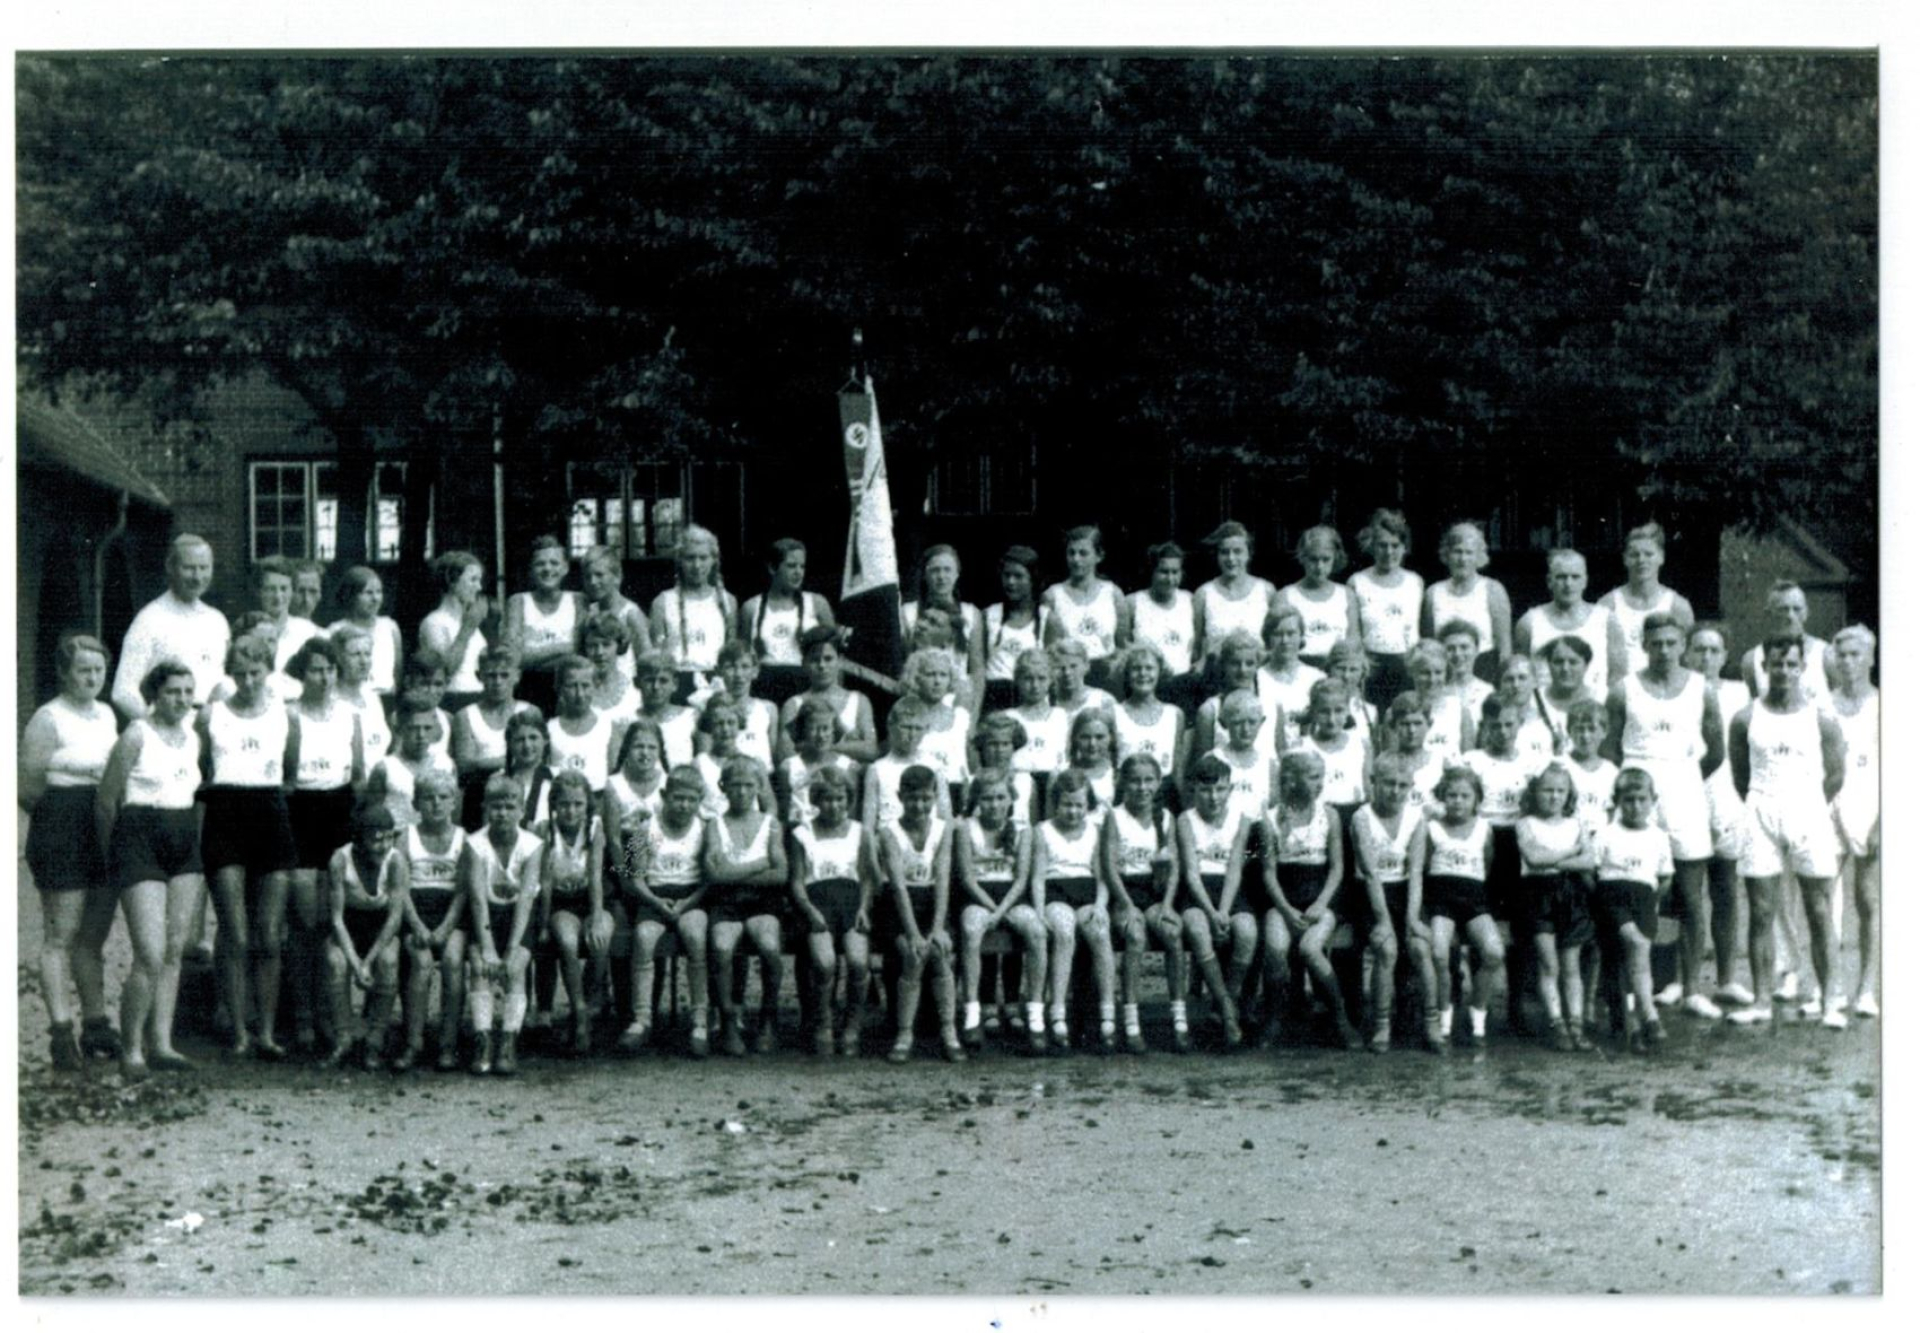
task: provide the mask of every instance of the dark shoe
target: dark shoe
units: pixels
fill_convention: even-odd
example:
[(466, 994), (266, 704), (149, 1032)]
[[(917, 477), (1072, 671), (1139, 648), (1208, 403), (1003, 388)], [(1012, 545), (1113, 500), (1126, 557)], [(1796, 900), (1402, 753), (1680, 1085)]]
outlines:
[(1173, 1042), (1175, 1051), (1182, 1054), (1187, 1054), (1193, 1051), (1194, 1045), (1190, 1030), (1183, 1027), (1175, 1027), (1173, 1037)]
[(492, 1071), (492, 1034), (475, 1034), (473, 1054), (469, 1067), (470, 1072), (477, 1075), (486, 1075)]
[(517, 1072), (517, 1033), (507, 1032), (502, 1035), (497, 1058), (494, 1064), (494, 1072), (504, 1076), (514, 1076)]
[(136, 1083), (146, 1081), (150, 1076), (150, 1069), (146, 1062), (131, 1059), (123, 1055), (120, 1062), (120, 1071), (123, 1079), (129, 1083)]
[(1551, 1037), (1552, 1048), (1558, 1052), (1572, 1052), (1576, 1047), (1572, 1036), (1563, 1022), (1553, 1026)]
[(830, 1027), (824, 1026), (816, 1029), (813, 1039), (813, 1046), (814, 1054), (819, 1057), (831, 1057), (835, 1050), (833, 1034)]
[(774, 1015), (764, 1017), (752, 1045), (754, 1053), (760, 1055), (770, 1055), (776, 1052), (778, 1045), (778, 1021)]
[(1389, 1028), (1377, 1028), (1368, 1043), (1368, 1049), (1377, 1054), (1386, 1054), (1391, 1048), (1391, 1033)]
[(592, 1039), (590, 1021), (584, 1013), (576, 1018), (572, 1051), (575, 1056), (588, 1056), (592, 1049)]
[(254, 1043), (253, 1052), (256, 1059), (268, 1063), (280, 1063), (288, 1057), (285, 1049), (268, 1038), (260, 1038)]
[(911, 1041), (898, 1041), (888, 1051), (885, 1057), (888, 1063), (899, 1065), (907, 1063), (911, 1055)]
[(57, 1070), (68, 1072), (83, 1070), (85, 1066), (85, 1058), (76, 1039), (72, 1023), (59, 1023), (50, 1028), (49, 1041), (52, 1066)]
[(86, 1056), (99, 1056), (112, 1059), (120, 1059), (123, 1053), (123, 1044), (119, 1034), (109, 1019), (103, 1018), (87, 1019), (83, 1024), (79, 1037), (79, 1048)]
[(352, 1044), (343, 1042), (335, 1046), (318, 1061), (320, 1067), (329, 1069), (337, 1067), (350, 1059), (352, 1052)]
[(1655, 1019), (1647, 1022), (1642, 1029), (1645, 1045), (1650, 1052), (1659, 1050), (1665, 1046), (1667, 1039), (1667, 1034), (1660, 1020)]
[(1130, 1055), (1141, 1056), (1148, 1054), (1148, 1047), (1142, 1034), (1137, 1031), (1126, 1033), (1125, 1046)]
[(186, 1057), (175, 1051), (167, 1051), (149, 1055), (149, 1064), (153, 1069), (171, 1072), (190, 1072), (196, 1069), (196, 1064)]
[(1117, 1053), (1117, 1041), (1115, 1033), (1103, 1030), (1098, 1037), (1098, 1049), (1102, 1055), (1110, 1056)]
[(724, 1027), (721, 1045), (723, 1051), (727, 1056), (736, 1058), (745, 1057), (748, 1047), (738, 1023), (729, 1023)]
[(943, 1058), (951, 1063), (965, 1063), (969, 1057), (957, 1038), (952, 1037), (943, 1040), (942, 1051)]
[(1243, 1033), (1236, 1014), (1228, 1010), (1222, 1017), (1224, 1043), (1228, 1049), (1238, 1048), (1243, 1042)]
[(704, 1029), (695, 1029), (690, 1036), (689, 1053), (694, 1060), (703, 1060), (707, 1058), (710, 1050), (708, 1034)]
[(404, 1046), (391, 1063), (390, 1069), (396, 1073), (405, 1073), (411, 1071), (417, 1064), (422, 1048), (409, 1044)]
[(648, 1045), (651, 1035), (650, 1024), (636, 1023), (627, 1028), (618, 1039), (617, 1047), (622, 1053), (631, 1054), (640, 1052)]
[(1589, 1038), (1584, 1027), (1570, 1029), (1568, 1034), (1575, 1052), (1592, 1052), (1595, 1048), (1593, 1043)]
[(384, 1068), (384, 1042), (369, 1037), (364, 1043), (361, 1053), (361, 1065), (366, 1072), (378, 1072)]
[(454, 1072), (459, 1066), (457, 1043), (451, 1045), (443, 1046), (437, 1053), (435, 1064), (435, 1069), (439, 1072)]
[(982, 1026), (976, 1026), (962, 1030), (960, 1034), (960, 1042), (970, 1050), (977, 1052), (983, 1048), (984, 1042), (984, 1030)]
[(1044, 1030), (1028, 1029), (1028, 1051), (1031, 1056), (1038, 1057), (1045, 1057), (1048, 1053), (1048, 1044)]

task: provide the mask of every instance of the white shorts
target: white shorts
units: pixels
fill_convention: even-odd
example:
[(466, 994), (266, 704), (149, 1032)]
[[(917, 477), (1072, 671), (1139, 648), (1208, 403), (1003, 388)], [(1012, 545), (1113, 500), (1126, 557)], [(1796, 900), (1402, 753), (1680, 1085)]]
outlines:
[(1769, 802), (1750, 802), (1747, 840), (1740, 856), (1739, 873), (1746, 877), (1780, 876), (1789, 865), (1797, 876), (1828, 879), (1838, 874), (1838, 845), (1831, 811), (1821, 803), (1778, 807)]
[(1656, 799), (1655, 821), (1669, 833), (1674, 861), (1704, 861), (1715, 853), (1715, 841), (1711, 827), (1709, 806), (1704, 783), (1700, 777), (1697, 763), (1691, 760), (1661, 763), (1627, 758), (1622, 765), (1645, 768), (1654, 779)]
[(1733, 784), (1730, 766), (1724, 763), (1707, 780), (1705, 791), (1714, 857), (1737, 860), (1742, 852), (1747, 828), (1747, 811)]
[(1870, 842), (1876, 842), (1879, 816), (1877, 795), (1870, 791), (1850, 797), (1850, 789), (1844, 788), (1832, 805), (1834, 826), (1845, 855), (1857, 858), (1867, 857)]

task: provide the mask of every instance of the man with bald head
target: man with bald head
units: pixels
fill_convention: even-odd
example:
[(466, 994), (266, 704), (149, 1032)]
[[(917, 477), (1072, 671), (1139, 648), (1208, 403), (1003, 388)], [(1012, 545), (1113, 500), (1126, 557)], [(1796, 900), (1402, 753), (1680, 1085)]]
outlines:
[(139, 685), (151, 667), (164, 660), (177, 659), (192, 670), (196, 705), (204, 703), (212, 687), (222, 678), (230, 634), (225, 614), (201, 601), (213, 578), (213, 548), (203, 537), (188, 533), (174, 538), (166, 562), (168, 589), (138, 612), (123, 639), (110, 700), (126, 719), (146, 717), (147, 709)]

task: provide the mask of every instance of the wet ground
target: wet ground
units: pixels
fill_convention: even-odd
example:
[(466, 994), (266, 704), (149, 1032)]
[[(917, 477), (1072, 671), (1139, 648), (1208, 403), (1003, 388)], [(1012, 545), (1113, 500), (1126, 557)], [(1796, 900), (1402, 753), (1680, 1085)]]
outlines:
[[(205, 1045), (202, 1071), (127, 1087), (104, 1067), (84, 1081), (49, 1071), (36, 981), (22, 971), (19, 1172), (22, 1294), (251, 1295), (1018, 1292), (1045, 1295), (1348, 1293), (1866, 1293), (1880, 1290), (1880, 1033), (1785, 1024), (1768, 1034), (1673, 1019), (1674, 1041), (1656, 1060), (1611, 1050), (1562, 1056), (1498, 1034), (1484, 1059), (1400, 1051), (1379, 1058), (1320, 1049), (1032, 1061), (1007, 1053), (966, 1064), (817, 1061), (797, 1054), (747, 1060), (526, 1060), (517, 1080), (417, 1073), (402, 1077), (223, 1063)], [(31, 959), (39, 927), (23, 920), (22, 955)]]

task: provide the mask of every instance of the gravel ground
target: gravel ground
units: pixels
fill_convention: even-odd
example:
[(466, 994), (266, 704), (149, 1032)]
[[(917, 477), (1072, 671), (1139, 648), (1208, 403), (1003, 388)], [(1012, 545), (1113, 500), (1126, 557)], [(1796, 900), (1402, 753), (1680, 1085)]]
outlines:
[[(962, 1066), (816, 1061), (796, 1053), (742, 1061), (528, 1059), (518, 1080), (421, 1073), (400, 1077), (223, 1062), (206, 1042), (183, 1042), (202, 1070), (128, 1088), (104, 1065), (82, 1080), (49, 1071), (37, 978), (20, 975), (20, 1291), (26, 1295), (1018, 1293), (1033, 1295), (1360, 1293), (1872, 1293), (1881, 1290), (1880, 1048), (1876, 1026), (1835, 1033), (1796, 1024), (1762, 1034), (1675, 1018), (1670, 1049), (1654, 1061), (1613, 1050), (1566, 1057), (1497, 1034), (1486, 1054), (1355, 1056), (1323, 1049), (1034, 1061), (1000, 1053)], [(37, 894), (21, 895), (21, 957), (38, 948)], [(115, 927), (109, 993), (125, 968), (125, 936)]]

